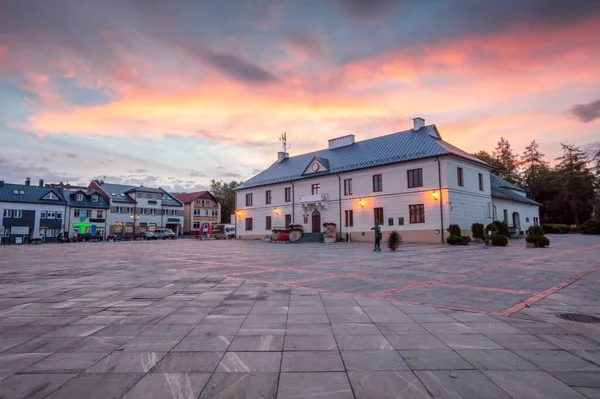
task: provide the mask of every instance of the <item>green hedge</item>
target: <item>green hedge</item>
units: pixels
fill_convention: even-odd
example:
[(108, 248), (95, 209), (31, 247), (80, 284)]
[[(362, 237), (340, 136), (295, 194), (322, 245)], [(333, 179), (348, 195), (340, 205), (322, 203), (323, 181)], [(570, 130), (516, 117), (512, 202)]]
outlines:
[(473, 238), (481, 238), (481, 240), (484, 236), (484, 225), (480, 223), (473, 223), (471, 229)]
[(447, 231), (449, 232), (450, 236), (461, 236), (461, 230), (459, 225), (455, 224), (451, 224), (448, 228)]
[(450, 235), (446, 240), (447, 243), (451, 245), (467, 245), (471, 242), (471, 238), (467, 236), (454, 235)]
[(571, 230), (570, 226), (566, 224), (543, 224), (542, 227), (545, 233), (558, 234), (566, 234), (570, 232)]
[(592, 219), (586, 222), (580, 226), (580, 229), (583, 234), (598, 235), (600, 235), (600, 220), (596, 220)]
[(507, 246), (508, 242), (508, 237), (506, 236), (497, 234), (493, 234), (490, 238), (491, 244), (493, 246)]

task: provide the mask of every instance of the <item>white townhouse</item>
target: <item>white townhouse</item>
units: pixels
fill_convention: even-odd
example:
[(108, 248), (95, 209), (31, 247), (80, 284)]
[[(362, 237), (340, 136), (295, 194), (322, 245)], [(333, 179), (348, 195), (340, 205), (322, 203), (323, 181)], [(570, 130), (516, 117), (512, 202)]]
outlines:
[(378, 222), (386, 240), (390, 231), (397, 230), (405, 242), (444, 242), (449, 224), (458, 224), (467, 236), (473, 223), (487, 224), (493, 221), (498, 211), (503, 218), (506, 209), (509, 225), (518, 225), (522, 231), (539, 220), (539, 205), (519, 193), (519, 188), (503, 181), (490, 178), (491, 166), (444, 141), (435, 125), (426, 126), (423, 118), (414, 118), (414, 129), (357, 142), (352, 135), (331, 139), (327, 149), (291, 157), (284, 151), (278, 153), (278, 160), (267, 169), (236, 188), (236, 230), (239, 238), (248, 239), (261, 238), (269, 234), (272, 228), (287, 226), (292, 223), (302, 225), (305, 233), (320, 233), (324, 231), (323, 223), (335, 222), (339, 239), (355, 241), (373, 241), (373, 233), (370, 229)]
[(89, 184), (88, 189), (98, 191), (110, 204), (110, 210), (107, 216), (106, 223), (108, 233), (120, 236), (129, 236), (148, 231), (153, 231), (157, 228), (170, 228), (177, 235), (182, 234), (184, 208), (184, 204), (161, 188), (154, 188), (142, 186), (134, 186), (106, 183), (102, 180), (94, 180)]

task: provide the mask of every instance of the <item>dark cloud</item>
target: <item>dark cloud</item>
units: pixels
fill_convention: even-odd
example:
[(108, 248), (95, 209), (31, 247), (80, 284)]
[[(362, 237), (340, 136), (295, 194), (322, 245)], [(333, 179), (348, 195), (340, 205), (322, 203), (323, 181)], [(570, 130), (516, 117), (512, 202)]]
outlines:
[(235, 178), (239, 178), (242, 176), (238, 173), (228, 172), (223, 174), (220, 176), (227, 177)]
[(600, 99), (596, 100), (586, 104), (578, 104), (574, 106), (570, 111), (572, 115), (579, 119), (582, 123), (589, 123), (595, 120), (600, 119)]
[(190, 174), (188, 174), (192, 177), (205, 177), (208, 176), (204, 173), (196, 170), (190, 170)]
[(338, 6), (347, 16), (356, 21), (360, 21), (362, 22), (379, 20), (393, 11), (400, 4), (400, 0), (338, 0)]
[(292, 46), (296, 49), (308, 55), (314, 56), (319, 55), (323, 52), (324, 48), (324, 44), (320, 37), (313, 33), (308, 31), (294, 30), (289, 30), (283, 33), (283, 38), (288, 44)]
[(230, 78), (247, 83), (258, 84), (274, 83), (279, 80), (276, 76), (262, 68), (239, 56), (228, 54), (214, 52), (205, 50), (200, 54), (200, 58), (213, 67), (219, 70)]

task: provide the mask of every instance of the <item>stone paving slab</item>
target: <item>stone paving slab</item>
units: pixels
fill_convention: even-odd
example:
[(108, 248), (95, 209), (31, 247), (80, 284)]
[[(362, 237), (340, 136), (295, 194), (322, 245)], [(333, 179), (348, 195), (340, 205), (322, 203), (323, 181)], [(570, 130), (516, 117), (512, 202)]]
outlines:
[(570, 311), (600, 315), (600, 272), (590, 273), (557, 291), (549, 291), (526, 307), (518, 302), (599, 265), (587, 251), (600, 243), (592, 237), (565, 237), (549, 250), (531, 251), (510, 246), (501, 250), (474, 246), (460, 249), (429, 245), (407, 245), (401, 257), (391, 253), (373, 254), (365, 244), (275, 246), (257, 242), (230, 242), (91, 243), (0, 248), (0, 397), (65, 398), (292, 398), (313, 397), (336, 398), (593, 398), (600, 397), (600, 325), (573, 323), (556, 318), (555, 313)]

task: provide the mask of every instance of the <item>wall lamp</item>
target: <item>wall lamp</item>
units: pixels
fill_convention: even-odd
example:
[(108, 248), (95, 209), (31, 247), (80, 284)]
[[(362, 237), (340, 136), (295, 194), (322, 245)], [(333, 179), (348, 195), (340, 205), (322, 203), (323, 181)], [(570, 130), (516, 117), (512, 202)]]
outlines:
[(359, 205), (362, 207), (366, 206), (365, 205), (365, 201), (361, 198), (360, 200), (359, 198)]
[(279, 211), (275, 206), (274, 211), (275, 215), (279, 215)]
[(438, 191), (434, 191), (432, 194), (433, 199), (436, 201), (439, 199), (439, 195)]
[(242, 214), (242, 212), (238, 210), (235, 211), (236, 216), (241, 216)]

